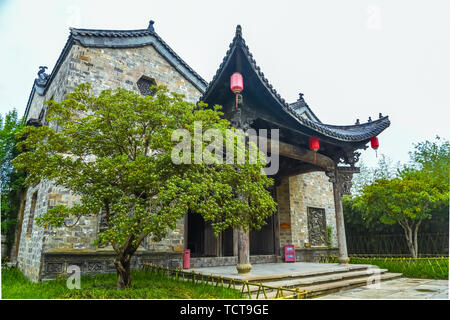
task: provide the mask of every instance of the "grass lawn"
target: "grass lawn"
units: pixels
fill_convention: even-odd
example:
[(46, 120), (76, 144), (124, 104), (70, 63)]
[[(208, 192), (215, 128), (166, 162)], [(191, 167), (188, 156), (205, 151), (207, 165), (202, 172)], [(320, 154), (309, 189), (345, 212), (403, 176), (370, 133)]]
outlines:
[[(433, 279), (448, 279), (449, 275), (449, 257), (423, 258), (407, 258), (385, 257), (366, 257), (350, 256), (349, 264), (366, 264), (375, 265), (382, 269), (387, 269), (391, 272), (398, 273), (402, 273), (404, 277), (412, 278)], [(338, 262), (337, 257), (330, 257), (328, 262)]]
[(27, 279), (23, 275), (19, 270), (14, 268), (10, 269), (2, 268), (2, 298), (5, 299), (240, 299), (244, 298), (239, 291), (221, 287), (215, 287), (211, 285), (197, 284), (174, 279), (158, 273), (143, 270), (137, 271), (132, 271), (132, 288), (121, 290), (116, 289), (117, 274), (101, 274), (93, 276), (81, 276), (81, 289), (75, 289), (71, 290), (66, 287), (66, 278), (60, 278), (55, 280), (38, 283), (32, 283)]

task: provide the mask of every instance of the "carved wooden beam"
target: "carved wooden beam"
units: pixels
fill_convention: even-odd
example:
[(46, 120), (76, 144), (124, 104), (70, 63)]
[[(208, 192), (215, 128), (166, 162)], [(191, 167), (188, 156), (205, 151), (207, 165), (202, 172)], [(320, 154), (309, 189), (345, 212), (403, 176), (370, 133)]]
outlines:
[[(278, 153), (279, 155), (309, 163), (321, 168), (327, 171), (331, 170), (335, 168), (335, 162), (330, 158), (317, 152), (314, 156), (314, 152), (304, 148), (280, 141), (278, 142), (279, 148)], [(259, 146), (261, 146), (262, 151), (267, 152), (271, 152), (272, 155), (276, 155), (276, 149), (272, 153), (271, 147), (272, 143), (271, 139), (266, 138), (259, 136), (258, 139)], [(314, 161), (315, 156), (316, 156), (316, 161)]]
[[(336, 170), (332, 170), (326, 171), (326, 175), (329, 177), (329, 181), (336, 185), (338, 189), (341, 196), (350, 194), (350, 190), (352, 186), (352, 180), (353, 174), (361, 172), (359, 167), (350, 167), (338, 166)], [(335, 176), (337, 171), (337, 177)]]

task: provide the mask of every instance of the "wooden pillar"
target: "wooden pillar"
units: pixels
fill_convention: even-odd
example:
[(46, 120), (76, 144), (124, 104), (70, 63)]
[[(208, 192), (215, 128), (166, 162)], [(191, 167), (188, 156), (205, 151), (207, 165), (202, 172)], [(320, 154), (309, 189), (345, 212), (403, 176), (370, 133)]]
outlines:
[(250, 254), (249, 235), (249, 231), (245, 232), (242, 228), (239, 228), (237, 234), (238, 232), (238, 263), (236, 267), (238, 273), (248, 273), (250, 272), (252, 267), (250, 263)]
[(342, 264), (348, 264), (349, 260), (347, 250), (344, 219), (342, 207), (342, 200), (339, 186), (337, 182), (333, 182), (333, 189), (335, 209), (336, 223), (338, 243), (339, 253), (338, 261)]
[(346, 194), (350, 194), (352, 175), (359, 172), (359, 168), (350, 166), (351, 167), (340, 167), (336, 166), (335, 168), (326, 172), (326, 173), (333, 185), (334, 202), (335, 206), (336, 224), (338, 243), (339, 252), (339, 256), (338, 261), (342, 264), (347, 264), (349, 260), (347, 249), (344, 218), (343, 212), (342, 201), (342, 195)]

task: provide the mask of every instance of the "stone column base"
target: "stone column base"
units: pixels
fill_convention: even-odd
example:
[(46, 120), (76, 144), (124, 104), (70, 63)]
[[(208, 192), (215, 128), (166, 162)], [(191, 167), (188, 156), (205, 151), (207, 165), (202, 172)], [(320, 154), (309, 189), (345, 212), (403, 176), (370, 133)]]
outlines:
[(250, 264), (237, 264), (236, 268), (239, 274), (251, 273), (250, 272), (252, 268), (252, 265)]
[(347, 257), (340, 257), (338, 258), (339, 264), (348, 264), (350, 259)]

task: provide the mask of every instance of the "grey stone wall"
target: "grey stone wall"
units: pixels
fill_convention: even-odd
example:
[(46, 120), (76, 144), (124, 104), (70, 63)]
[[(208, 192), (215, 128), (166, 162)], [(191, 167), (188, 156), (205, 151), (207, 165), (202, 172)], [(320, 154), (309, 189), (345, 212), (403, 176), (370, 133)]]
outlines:
[[(313, 172), (289, 177), (283, 180), (277, 188), (277, 196), (280, 232), (280, 241), (281, 253), (285, 244), (293, 244), (297, 250), (305, 248), (305, 242), (309, 242), (308, 217), (307, 211), (309, 207), (320, 208), (325, 209), (326, 225), (332, 227), (332, 247), (337, 247), (337, 242), (335, 212), (332, 185), (326, 176), (323, 172)], [(309, 254), (301, 254), (299, 259), (306, 258)]]
[(288, 244), (292, 244), (291, 219), (291, 205), (289, 185), (289, 179), (284, 179), (281, 183), (276, 190), (276, 194), (278, 206), (279, 228), (280, 248), (282, 253), (284, 246)]
[[(40, 216), (47, 210), (48, 196), (48, 190), (51, 184), (47, 182), (41, 182), (36, 186), (29, 188), (26, 194), (25, 207), (20, 240), (19, 245), (19, 250), (17, 260), (19, 269), (23, 271), (24, 275), (32, 281), (38, 281), (41, 268), (41, 259), (44, 237), (44, 229), (36, 225), (36, 223), (30, 221), (31, 209), (33, 195), (37, 192), (37, 199), (34, 214), (34, 219)], [(29, 223), (32, 223), (31, 233), (27, 232)]]
[(308, 207), (325, 208), (326, 226), (331, 226), (333, 231), (332, 242), (333, 247), (337, 247), (337, 240), (335, 214), (334, 202), (332, 184), (328, 181), (328, 177), (322, 172), (314, 172), (290, 177), (289, 180), (291, 207), (292, 235), (292, 241), (296, 248), (304, 248), (305, 242), (309, 242), (309, 235), (307, 215), (307, 211)]
[(148, 46), (137, 48), (87, 48), (74, 44), (68, 56), (69, 63), (67, 73), (67, 90), (72, 91), (79, 83), (90, 82), (95, 92), (98, 93), (105, 89), (112, 89), (120, 87), (130, 90), (138, 91), (137, 82), (143, 75), (154, 79), (158, 85), (163, 85), (167, 86), (169, 91), (184, 94), (187, 101), (196, 102), (201, 94), (197, 89), (162, 57), (152, 46)]

